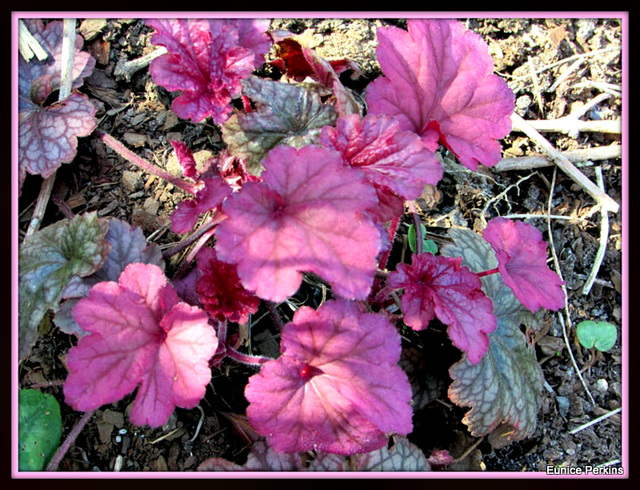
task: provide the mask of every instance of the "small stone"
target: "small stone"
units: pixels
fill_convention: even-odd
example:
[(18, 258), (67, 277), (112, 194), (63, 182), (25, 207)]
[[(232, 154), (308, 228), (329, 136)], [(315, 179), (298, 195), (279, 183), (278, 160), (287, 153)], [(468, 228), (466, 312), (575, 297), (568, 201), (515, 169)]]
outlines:
[(120, 429), (124, 424), (124, 415), (120, 412), (112, 410), (108, 409), (103, 412), (102, 422), (109, 423)]
[(123, 456), (119, 454), (115, 459), (113, 471), (116, 472), (122, 471), (121, 470), (124, 465), (124, 458)]
[(114, 427), (111, 423), (100, 422), (95, 425), (97, 425), (99, 437), (101, 442), (106, 444), (110, 441), (112, 432)]
[(136, 172), (128, 171), (123, 171), (121, 181), (122, 179), (122, 184), (125, 190), (129, 192), (134, 192), (141, 189), (144, 185), (143, 180), (140, 174)]
[(156, 461), (156, 471), (168, 471), (168, 468), (166, 460), (165, 460), (164, 456), (160, 455)]
[(563, 396), (557, 396), (556, 399), (558, 405), (558, 409), (562, 417), (566, 417), (569, 411), (570, 405), (569, 399), (567, 397)]
[(150, 197), (145, 200), (145, 201), (142, 206), (142, 209), (146, 212), (151, 215), (157, 215), (160, 205), (160, 203), (154, 199)]
[(143, 134), (136, 133), (130, 132), (126, 132), (123, 136), (124, 141), (128, 144), (134, 147), (141, 147), (145, 145), (147, 141), (147, 136)]
[(607, 380), (603, 378), (599, 378), (596, 382), (596, 388), (600, 391), (604, 393), (608, 391), (609, 386)]
[(86, 41), (90, 41), (96, 38), (101, 32), (107, 23), (106, 19), (84, 19), (78, 29), (78, 32), (83, 36)]

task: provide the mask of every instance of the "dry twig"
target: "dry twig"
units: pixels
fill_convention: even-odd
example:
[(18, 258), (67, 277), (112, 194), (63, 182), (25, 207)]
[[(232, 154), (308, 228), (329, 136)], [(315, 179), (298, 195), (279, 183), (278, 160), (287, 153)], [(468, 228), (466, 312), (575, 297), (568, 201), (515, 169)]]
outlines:
[(545, 151), (562, 171), (587, 192), (605, 209), (612, 212), (617, 213), (619, 209), (619, 204), (615, 202), (612, 198), (603, 192), (574, 165), (556, 149), (534, 128), (525, 120), (515, 113), (513, 113), (511, 118), (516, 129), (522, 131)]
[[(582, 291), (583, 295), (588, 294), (593, 285), (605, 255), (609, 234), (609, 225), (608, 212), (602, 207), (600, 211), (601, 217), (599, 247), (595, 257), (593, 266), (587, 280), (584, 285)], [(601, 167), (596, 167), (596, 173), (597, 183), (600, 189), (604, 192), (604, 181)]]
[(45, 60), (48, 56), (47, 52), (42, 47), (36, 38), (33, 36), (24, 23), (21, 18), (18, 22), (18, 41), (20, 53), (26, 61), (30, 61), (35, 56), (40, 61)]
[(621, 133), (621, 120), (598, 120), (582, 121), (571, 115), (553, 120), (527, 120), (531, 127), (541, 132), (560, 132), (575, 138), (581, 132), (597, 132), (602, 133), (617, 134)]
[(130, 80), (134, 73), (147, 66), (156, 58), (167, 53), (167, 49), (165, 47), (161, 47), (148, 54), (130, 61), (119, 60), (115, 68), (114, 75), (123, 77), (128, 81)]
[[(541, 73), (547, 70), (566, 63), (570, 61), (576, 60), (589, 57), (599, 55), (608, 52), (617, 50), (621, 50), (621, 46), (612, 46), (610, 47), (604, 48), (585, 53), (577, 54), (563, 59), (545, 66), (535, 71), (536, 74)], [(530, 78), (531, 74), (529, 74), (517, 77), (512, 78), (510, 83), (518, 82), (519, 81)]]
[[(560, 152), (564, 157), (571, 162), (579, 166), (581, 162), (585, 162), (621, 158), (622, 154), (622, 146), (617, 144), (615, 145), (596, 147)], [(550, 156), (540, 154), (521, 157), (502, 158), (491, 170), (496, 171), (527, 170), (555, 165)]]
[(573, 429), (568, 433), (575, 434), (581, 431), (614, 415), (621, 412), (622, 408), (620, 407), (613, 410), (591, 421)]

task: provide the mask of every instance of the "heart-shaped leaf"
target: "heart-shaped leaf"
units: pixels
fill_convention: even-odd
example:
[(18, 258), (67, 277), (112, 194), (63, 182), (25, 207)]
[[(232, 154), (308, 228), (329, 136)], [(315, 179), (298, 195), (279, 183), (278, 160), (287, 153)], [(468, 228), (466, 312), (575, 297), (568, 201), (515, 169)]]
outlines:
[(562, 287), (564, 283), (557, 274), (550, 269), (546, 261), (547, 243), (543, 241), (541, 232), (531, 225), (520, 221), (514, 221), (501, 217), (497, 217), (490, 220), (483, 232), (483, 236), (495, 251), (499, 269), (502, 279), (526, 308), (533, 312), (541, 308), (557, 310), (565, 306), (565, 295)]
[(399, 335), (384, 314), (363, 313), (355, 303), (344, 300), (329, 300), (316, 311), (309, 307), (300, 307), (282, 331), (281, 356), (262, 365), (260, 373), (250, 378), (244, 393), (250, 404), (246, 412), (250, 423), (257, 432), (266, 437), (269, 444), (278, 451), (300, 452), (314, 450), (346, 455), (371, 451), (387, 444), (387, 435), (393, 432), (406, 434), (412, 431), (411, 387), (406, 375), (398, 365), (401, 348)]
[(588, 349), (595, 348), (601, 352), (605, 352), (613, 348), (617, 339), (617, 331), (616, 326), (608, 322), (600, 321), (581, 321), (576, 327), (576, 333), (581, 344)]
[(211, 374), (208, 362), (215, 353), (218, 343), (215, 330), (210, 326), (206, 312), (181, 301), (159, 267), (151, 264), (134, 263), (127, 266), (120, 276), (118, 282), (100, 282), (92, 287), (87, 298), (80, 299), (73, 311), (74, 318), (82, 329), (90, 333), (79, 340), (78, 344), (70, 349), (67, 358), (69, 373), (63, 388), (66, 403), (78, 411), (94, 410), (105, 404), (117, 402), (138, 387), (130, 417), (133, 424), (159, 427), (166, 423), (175, 407), (194, 408), (204, 396)]
[(337, 113), (333, 107), (322, 102), (319, 94), (310, 87), (298, 84), (289, 84), (253, 77), (242, 80), (244, 94), (256, 104), (256, 111), (233, 114), (223, 127), (223, 137), (233, 155), (245, 160), (248, 171), (255, 175), (259, 175), (263, 168), (260, 162), (270, 150), (278, 145), (285, 144), (299, 148), (305, 145), (317, 142), (320, 131), (323, 126), (334, 123)]
[(108, 221), (97, 217), (96, 213), (75, 216), (72, 220), (65, 219), (44, 228), (26, 238), (20, 246), (19, 257), (19, 314), (20, 358), (26, 357), (37, 338), (37, 327), (48, 310), (57, 311), (64, 290), (74, 275), (82, 277), (92, 274), (102, 266), (109, 251), (109, 245), (105, 238), (108, 227)]
[[(34, 19), (25, 19), (26, 24), (33, 35), (49, 54), (48, 60), (27, 62), (19, 56), (18, 74), (19, 78), (19, 117), (18, 140), (19, 188), (21, 189), (27, 172), (47, 178), (63, 163), (70, 163), (77, 153), (77, 138), (89, 135), (98, 124), (95, 118), (96, 108), (85, 95), (74, 91), (66, 99), (45, 107), (46, 99), (56, 90), (60, 88), (63, 35), (63, 22), (53, 21), (44, 26), (42, 21)], [(72, 72), (72, 89), (83, 85), (83, 79), (91, 74), (95, 66), (95, 59), (85, 52), (80, 51), (83, 41), (82, 36), (76, 35)]]
[(496, 320), (492, 310), (494, 305), (481, 289), (481, 280), (465, 266), (461, 265), (462, 259), (439, 256), (427, 252), (412, 256), (412, 264), (398, 264), (396, 270), (389, 274), (387, 285), (391, 288), (404, 290), (401, 299), (404, 323), (416, 330), (424, 330), (435, 317), (448, 326), (448, 334), (454, 345), (466, 353), (470, 362), (475, 364), (486, 354), (489, 343), (488, 334), (496, 330)]
[(377, 55), (383, 74), (368, 86), (366, 98), (370, 114), (383, 114), (397, 116), (403, 129), (413, 131), (420, 135), (427, 146), (435, 152), (439, 142), (451, 150), (462, 164), (475, 171), (479, 163), (489, 166), (494, 165), (501, 159), (501, 146), (498, 140), (509, 134), (511, 127), (510, 116), (515, 106), (515, 96), (504, 80), (493, 73), (493, 62), (485, 42), (478, 34), (464, 29), (463, 24), (457, 21), (442, 19), (408, 19), (408, 31), (392, 26), (377, 29), (378, 44)]
[(241, 79), (250, 76), (254, 68), (262, 64), (264, 54), (269, 50), (270, 42), (264, 33), (268, 25), (265, 19), (150, 19), (145, 22), (155, 30), (151, 38), (153, 44), (166, 47), (168, 52), (152, 61), (150, 72), (155, 83), (171, 91), (181, 91), (172, 104), (172, 109), (179, 117), (199, 122), (210, 116), (216, 124), (222, 124), (232, 111), (231, 102), (232, 98), (239, 95), (241, 90)]
[(370, 219), (361, 214), (376, 202), (375, 191), (365, 180), (360, 171), (344, 166), (339, 153), (323, 147), (308, 145), (299, 150), (287, 145), (281, 145), (271, 151), (266, 159), (262, 182), (248, 182), (237, 192), (228, 197), (221, 208), (228, 218), (220, 224), (216, 234), (216, 253), (220, 260), (237, 265), (238, 274), (244, 287), (261, 298), (276, 302), (283, 301), (296, 292), (301, 284), (303, 272), (315, 273), (331, 284), (336, 295), (350, 299), (365, 299), (371, 288), (376, 268), (376, 258), (382, 244), (379, 230)]

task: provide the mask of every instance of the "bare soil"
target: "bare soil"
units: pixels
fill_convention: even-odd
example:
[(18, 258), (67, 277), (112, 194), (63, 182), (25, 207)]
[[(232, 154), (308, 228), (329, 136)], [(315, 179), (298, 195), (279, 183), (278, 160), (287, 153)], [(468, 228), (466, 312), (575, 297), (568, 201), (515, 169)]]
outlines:
[[(446, 369), (441, 380), (440, 396), (414, 415), (415, 432), (408, 437), (429, 456), (433, 449), (447, 449), (459, 461), (443, 471), (544, 471), (547, 466), (619, 465), (622, 458), (621, 413), (573, 434), (569, 431), (622, 406), (622, 337), (608, 353), (593, 353), (578, 346), (574, 325), (581, 320), (607, 320), (622, 328), (622, 210), (608, 215), (610, 227), (604, 260), (589, 295), (581, 293), (598, 251), (602, 218), (592, 197), (554, 166), (504, 171), (486, 168), (475, 174), (458, 169), (447, 173), (435, 192), (425, 194), (419, 203), (430, 234), (444, 235), (448, 227), (461, 224), (480, 231), (484, 220), (497, 215), (545, 215), (551, 198), (550, 238), (546, 219), (524, 217), (552, 240), (569, 296), (567, 342), (558, 315), (549, 313), (545, 329), (536, 340), (536, 349), (546, 382), (535, 436), (503, 447), (499, 438), (472, 438), (461, 420), (467, 409), (455, 406), (446, 398)], [(526, 119), (558, 119), (604, 92), (611, 96), (587, 112), (582, 120), (614, 120), (621, 117), (622, 103), (619, 93), (622, 77), (620, 50), (603, 50), (621, 46), (622, 31), (619, 19), (460, 19), (487, 40), (498, 72), (516, 92), (517, 112)], [(226, 362), (214, 375), (201, 411), (178, 409), (165, 427), (154, 429), (131, 426), (126, 416), (131, 397), (97, 411), (59, 465), (59, 471), (193, 471), (206, 459), (216, 456), (243, 463), (249, 442), (240, 418), (246, 406), (242, 389), (253, 369)], [(170, 138), (183, 140), (203, 159), (224, 147), (218, 128), (210, 124), (193, 124), (177, 118), (170, 110), (172, 95), (153, 83), (146, 67), (127, 78), (117, 75), (117, 63), (137, 58), (155, 49), (149, 44), (150, 29), (137, 19), (89, 20), (78, 23), (86, 48), (97, 58), (97, 68), (82, 89), (98, 107), (99, 128), (115, 136), (142, 157), (172, 170)], [(59, 169), (54, 195), (75, 212), (97, 211), (100, 216), (117, 217), (142, 228), (146, 236), (166, 249), (180, 239), (168, 230), (169, 217), (184, 195), (172, 185), (144, 173), (106, 149), (96, 137), (81, 138), (76, 161)], [(404, 24), (401, 19), (274, 19), (272, 27), (313, 35), (321, 56), (351, 58), (362, 67), (362, 77), (351, 87), (360, 92), (381, 72), (375, 60), (375, 26)], [(49, 325), (18, 373), (21, 388), (65, 379), (64, 357), (74, 340)], [(607, 146), (621, 142), (620, 133), (580, 132), (577, 137), (556, 131), (543, 134), (560, 151)], [(595, 183), (597, 166), (602, 169), (605, 191), (618, 202), (622, 203), (622, 162), (620, 157), (583, 163), (580, 170)], [(25, 232), (42, 179), (28, 175), (20, 200), (20, 229)], [(523, 133), (512, 132), (503, 142), (505, 157), (523, 157), (541, 152)], [(61, 386), (39, 388), (58, 397), (63, 411), (64, 439), (82, 416), (64, 405)], [(45, 215), (45, 225), (64, 217), (53, 202)], [(274, 345), (265, 327), (256, 342), (265, 352)], [(578, 55), (594, 52), (577, 67), (571, 67)], [(445, 350), (442, 357), (454, 363), (456, 356)], [(588, 393), (569, 355), (571, 349)], [(428, 335), (439, 336), (437, 327)], [(176, 261), (167, 266), (175, 271)], [(194, 439), (201, 418), (202, 426)]]

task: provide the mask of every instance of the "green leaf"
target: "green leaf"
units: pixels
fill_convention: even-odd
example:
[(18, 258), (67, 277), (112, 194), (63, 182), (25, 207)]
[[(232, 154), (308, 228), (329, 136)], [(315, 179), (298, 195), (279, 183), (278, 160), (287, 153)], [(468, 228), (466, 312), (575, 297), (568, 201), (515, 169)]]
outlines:
[(242, 80), (244, 94), (252, 100), (256, 106), (256, 111), (235, 114), (229, 118), (222, 128), (223, 136), (231, 154), (245, 160), (248, 170), (255, 175), (259, 175), (263, 169), (260, 162), (272, 148), (283, 143), (297, 148), (315, 143), (322, 127), (334, 123), (337, 116), (336, 110), (330, 105), (324, 104), (317, 90), (311, 85), (285, 83), (253, 77)]
[(20, 358), (24, 359), (29, 353), (38, 336), (38, 325), (49, 310), (57, 311), (63, 291), (73, 276), (84, 277), (98, 270), (105, 260), (109, 250), (109, 245), (105, 239), (108, 228), (108, 220), (97, 217), (96, 213), (88, 213), (71, 219), (62, 220), (41, 230), (26, 238), (20, 246), (19, 257), (19, 348)]
[(53, 456), (59, 445), (62, 432), (62, 427), (60, 407), (54, 396), (30, 389), (19, 390), (19, 471), (41, 471)]
[[(431, 253), (436, 254), (438, 250), (437, 244), (432, 240), (424, 238), (426, 233), (426, 227), (422, 224), (420, 224), (421, 229), (422, 243), (423, 241), (422, 251)], [(415, 253), (417, 249), (416, 244), (416, 229), (414, 224), (410, 224), (408, 231), (408, 240), (409, 246), (412, 252)]]
[[(496, 331), (489, 335), (490, 343), (488, 352), (478, 364), (473, 365), (465, 358), (451, 367), (449, 372), (453, 382), (449, 389), (449, 398), (458, 405), (472, 407), (463, 420), (473, 436), (482, 436), (490, 433), (504, 422), (514, 428), (509, 440), (520, 440), (531, 436), (535, 431), (544, 380), (533, 349), (520, 329), (521, 324), (532, 325), (535, 317), (525, 309), (496, 273), (482, 278), (484, 292), (494, 301), (494, 311), (498, 324)], [(451, 257), (462, 256), (464, 265), (477, 272), (496, 268), (497, 262), (493, 249), (477, 234), (467, 229), (451, 229), (449, 233), (454, 240), (454, 244), (443, 247), (442, 254)]]
[(582, 346), (588, 349), (595, 348), (601, 352), (605, 352), (613, 348), (617, 339), (617, 330), (616, 326), (608, 322), (602, 321), (582, 321), (576, 326), (578, 339)]
[(318, 452), (315, 459), (311, 462), (308, 471), (325, 472), (416, 472), (431, 471), (431, 467), (421, 449), (412, 443), (404, 436), (394, 435), (392, 439), (392, 444), (390, 448), (386, 445), (376, 450), (370, 452), (354, 454), (347, 457), (331, 453)]
[(386, 446), (374, 451), (367, 453), (354, 455), (350, 457), (353, 471), (378, 471), (409, 472), (428, 471), (432, 470), (422, 450), (410, 442), (406, 437), (397, 435), (393, 437), (393, 445), (390, 449)]

